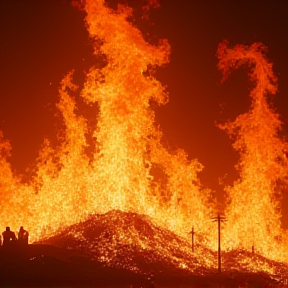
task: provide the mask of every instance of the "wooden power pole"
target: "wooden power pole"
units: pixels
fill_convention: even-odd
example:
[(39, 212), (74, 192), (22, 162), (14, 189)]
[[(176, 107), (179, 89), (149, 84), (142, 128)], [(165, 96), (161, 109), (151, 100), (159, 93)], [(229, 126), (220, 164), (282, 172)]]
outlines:
[(224, 221), (225, 221), (225, 217), (221, 217), (218, 213), (218, 216), (214, 218), (212, 218), (213, 220), (213, 222), (218, 222), (218, 272), (221, 273), (221, 227), (220, 223)]
[(191, 241), (192, 239), (192, 252), (194, 252), (194, 237), (195, 231), (194, 233), (194, 228), (192, 225), (192, 229), (191, 232), (188, 233), (191, 234), (192, 238)]

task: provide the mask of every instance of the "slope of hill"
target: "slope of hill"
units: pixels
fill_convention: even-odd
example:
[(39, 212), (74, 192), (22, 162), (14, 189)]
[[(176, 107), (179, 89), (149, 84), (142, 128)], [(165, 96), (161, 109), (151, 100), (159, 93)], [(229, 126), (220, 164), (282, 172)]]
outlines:
[[(28, 246), (26, 250), (18, 251), (8, 254), (0, 250), (0, 283), (14, 287), (22, 286), (37, 287), (129, 287), (133, 284), (136, 287), (204, 287), (215, 287), (220, 284), (224, 287), (287, 287), (284, 281), (288, 273), (288, 265), (271, 261), (259, 255), (244, 251), (237, 250), (223, 253), (223, 272), (219, 274), (217, 270), (217, 253), (206, 248), (198, 243), (195, 248), (196, 252), (192, 253), (189, 241), (178, 236), (172, 232), (158, 227), (148, 216), (118, 211), (111, 211), (105, 214), (94, 214), (87, 221), (70, 226), (54, 236)], [(253, 271), (245, 266), (247, 259), (251, 259), (259, 264), (273, 266), (277, 275), (272, 275), (262, 272)]]
[[(53, 237), (46, 239), (41, 242), (63, 248), (76, 250), (84, 254), (89, 258), (102, 264), (107, 267), (111, 267), (119, 269), (126, 269), (141, 275), (146, 275), (153, 274), (155, 278), (181, 277), (183, 279), (192, 275), (202, 277), (213, 274), (217, 275), (217, 252), (209, 250), (199, 243), (195, 247), (195, 253), (192, 253), (191, 247), (191, 243), (172, 232), (159, 227), (153, 221), (149, 216), (132, 213), (128, 213), (114, 210), (103, 214), (96, 214), (92, 216), (85, 222), (73, 225)], [(222, 276), (231, 279), (235, 279), (239, 275), (244, 273), (247, 279), (252, 278), (256, 275), (263, 278), (276, 279), (279, 283), (285, 279), (288, 274), (288, 266), (265, 258), (260, 255), (241, 250), (236, 250), (222, 253), (222, 265), (223, 271)], [(251, 269), (246, 263), (253, 261), (259, 266), (263, 265), (263, 271), (266, 266), (273, 267), (274, 275), (269, 274)]]
[(91, 258), (111, 267), (128, 269), (137, 273), (144, 274), (153, 271), (163, 272), (171, 274), (187, 274), (187, 271), (193, 271), (193, 274), (202, 275), (212, 271), (207, 268), (207, 262), (216, 266), (215, 257), (214, 253), (206, 249), (199, 244), (197, 248), (199, 252), (207, 254), (207, 259), (198, 259), (196, 255), (192, 253), (189, 243), (172, 232), (161, 228), (153, 223), (152, 219), (145, 215), (141, 215), (134, 213), (128, 213), (114, 210), (104, 214), (97, 214), (92, 216), (85, 222), (73, 225), (53, 237), (43, 240), (38, 243), (50, 244), (58, 247), (80, 251)]

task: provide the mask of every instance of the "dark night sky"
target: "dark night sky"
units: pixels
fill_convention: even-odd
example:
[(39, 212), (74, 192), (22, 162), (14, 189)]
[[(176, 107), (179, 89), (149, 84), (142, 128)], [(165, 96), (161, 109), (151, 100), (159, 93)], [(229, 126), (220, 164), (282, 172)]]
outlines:
[[(223, 39), (227, 39), (232, 45), (243, 44), (249, 45), (255, 42), (262, 42), (269, 49), (268, 58), (274, 62), (274, 70), (279, 79), (279, 90), (273, 102), (284, 123), (283, 135), (288, 136), (288, 0), (161, 0), (161, 8), (152, 13), (151, 18), (155, 24), (150, 28), (150, 34), (162, 38), (167, 38), (172, 47), (171, 62), (167, 67), (158, 69), (156, 76), (164, 85), (168, 85), (170, 100), (168, 104), (156, 110), (156, 117), (168, 142), (174, 147), (182, 148), (188, 153), (190, 158), (197, 158), (205, 167), (200, 176), (203, 185), (216, 190), (219, 198), (223, 198), (222, 187), (218, 185), (218, 179), (226, 174), (225, 184), (232, 184), (237, 175), (234, 166), (237, 161), (237, 154), (231, 147), (232, 143), (224, 132), (215, 126), (215, 122), (234, 120), (239, 114), (247, 112), (250, 103), (249, 94), (249, 83), (244, 68), (234, 72), (224, 84), (220, 84), (221, 75), (216, 66), (217, 62), (215, 55), (218, 45)], [(16, 171), (23, 172), (28, 165), (34, 162), (44, 137), (55, 138), (56, 132), (55, 107), (58, 97), (57, 89), (63, 76), (72, 69), (79, 71), (87, 70), (96, 60), (91, 55), (92, 48), (83, 21), (84, 14), (71, 7), (68, 0), (0, 0), (0, 126), (6, 139), (10, 140), (12, 147), (11, 164)], [(283, 209), (288, 210), (288, 197), (286, 192), (283, 203)], [(288, 228), (288, 212), (287, 210), (283, 219), (284, 227)]]

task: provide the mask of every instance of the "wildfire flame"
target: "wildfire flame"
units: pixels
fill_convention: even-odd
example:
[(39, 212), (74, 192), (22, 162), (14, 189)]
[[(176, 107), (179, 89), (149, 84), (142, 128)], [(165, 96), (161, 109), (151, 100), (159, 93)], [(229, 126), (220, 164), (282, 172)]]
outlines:
[[(8, 175), (1, 181), (3, 206), (15, 211), (6, 214), (4, 224), (14, 227), (24, 224), (30, 232), (32, 241), (52, 234), (60, 228), (84, 220), (90, 213), (104, 213), (113, 209), (147, 214), (163, 225), (181, 233), (189, 231), (192, 225), (197, 225), (200, 232), (208, 231), (209, 227), (205, 222), (209, 216), (210, 209), (207, 209), (208, 194), (201, 190), (197, 174), (203, 168), (197, 160), (189, 161), (185, 152), (181, 149), (170, 154), (161, 143), (162, 134), (156, 127), (154, 121), (154, 112), (150, 104), (151, 100), (161, 106), (168, 101), (168, 96), (160, 82), (153, 77), (153, 68), (169, 62), (170, 46), (166, 40), (160, 40), (158, 47), (147, 43), (138, 29), (127, 20), (132, 14), (132, 8), (119, 5), (117, 12), (105, 5), (104, 1), (86, 1), (84, 7), (87, 14), (86, 19), (87, 27), (91, 37), (95, 40), (95, 55), (105, 55), (107, 64), (101, 69), (92, 67), (86, 76), (86, 82), (80, 95), (89, 103), (98, 102), (100, 112), (97, 116), (97, 126), (93, 134), (96, 140), (95, 152), (92, 160), (85, 154), (87, 127), (87, 120), (76, 112), (77, 106), (72, 94), (77, 92), (78, 87), (72, 83), (73, 70), (62, 80), (59, 92), (60, 99), (57, 106), (63, 116), (65, 127), (65, 137), (60, 147), (53, 148), (46, 138), (37, 160), (37, 169), (32, 184), (24, 184), (12, 173), (8, 160), (10, 145), (2, 139), (3, 153), (1, 170)], [(157, 182), (152, 170), (161, 170), (167, 181)], [(99, 39), (102, 43), (99, 49)]]
[[(1, 225), (16, 229), (22, 225), (29, 231), (31, 242), (53, 235), (63, 228), (86, 219), (90, 214), (103, 213), (116, 209), (123, 211), (149, 215), (159, 226), (173, 231), (190, 242), (189, 230), (194, 226), (198, 236), (204, 246), (215, 250), (217, 246), (217, 229), (210, 219), (215, 211), (210, 191), (201, 187), (198, 174), (204, 167), (196, 160), (188, 160), (187, 154), (181, 149), (172, 152), (162, 145), (162, 132), (156, 127), (154, 111), (151, 107), (151, 102), (163, 105), (168, 102), (168, 95), (161, 83), (153, 76), (154, 68), (169, 63), (170, 47), (167, 40), (160, 40), (158, 46), (147, 43), (140, 32), (129, 20), (133, 12), (129, 6), (118, 5), (117, 11), (108, 7), (103, 0), (85, 0), (82, 5), (87, 14), (85, 19), (89, 33), (94, 42), (94, 56), (102, 55), (105, 63), (102, 68), (92, 67), (88, 73), (82, 92), (73, 82), (73, 70), (61, 82), (57, 107), (63, 116), (65, 131), (61, 146), (54, 148), (46, 138), (37, 160), (35, 175), (30, 183), (23, 183), (21, 177), (13, 174), (8, 160), (11, 148), (9, 143), (0, 132), (0, 204), (2, 208), (0, 212)], [(257, 43), (250, 47), (238, 46), (229, 50), (225, 43), (219, 46), (218, 55), (220, 60), (219, 65), (226, 75), (230, 67), (236, 67), (245, 62), (255, 65), (251, 78), (257, 85), (251, 92), (252, 104), (250, 112), (238, 117), (235, 122), (220, 126), (230, 134), (238, 132), (234, 148), (242, 154), (239, 169), (241, 177), (233, 186), (226, 189), (232, 202), (227, 206), (227, 224), (223, 227), (224, 249), (245, 248), (254, 243), (256, 250), (269, 258), (288, 263), (288, 234), (281, 229), (281, 214), (276, 196), (278, 181), (287, 178), (287, 159), (283, 156), (288, 144), (277, 136), (281, 123), (277, 114), (268, 106), (265, 92), (276, 93), (276, 78), (272, 71), (272, 66), (262, 54), (263, 47)], [(89, 158), (85, 149), (90, 145), (86, 137), (89, 133), (87, 120), (81, 113), (73, 95), (78, 92), (88, 104), (98, 103), (97, 126), (91, 135), (95, 138), (94, 156)], [(208, 266), (212, 265), (211, 259), (207, 259), (199, 252), (198, 256)]]
[(273, 108), (268, 103), (267, 94), (275, 95), (277, 88), (277, 79), (272, 70), (272, 65), (265, 57), (266, 48), (260, 43), (256, 43), (250, 46), (237, 45), (233, 48), (227, 48), (228, 43), (225, 41), (218, 46), (219, 69), (223, 72), (225, 80), (232, 68), (238, 68), (242, 65), (247, 64), (251, 70), (250, 79), (255, 84), (250, 93), (252, 100), (251, 107), (248, 112), (237, 117), (235, 121), (220, 125), (221, 129), (226, 130), (230, 136), (235, 137), (234, 147), (240, 154), (240, 160), (237, 166), (240, 175), (240, 179), (236, 181), (232, 187), (226, 187), (227, 194), (231, 200), (227, 207), (226, 213), (229, 219), (225, 228), (226, 242), (227, 247), (241, 247), (249, 250), (252, 245), (262, 254), (273, 259), (281, 259), (286, 262), (288, 258), (287, 242), (288, 234), (281, 227), (281, 213), (280, 208), (281, 183), (287, 182), (288, 170), (288, 160), (285, 153), (287, 151), (288, 143), (279, 136), (282, 126), (279, 116)]

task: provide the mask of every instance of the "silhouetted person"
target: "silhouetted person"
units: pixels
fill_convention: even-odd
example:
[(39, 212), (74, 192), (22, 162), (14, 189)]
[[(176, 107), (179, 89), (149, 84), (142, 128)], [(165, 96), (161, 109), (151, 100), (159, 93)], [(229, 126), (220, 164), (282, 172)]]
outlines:
[(19, 246), (24, 247), (22, 246), (27, 246), (28, 244), (28, 239), (29, 235), (28, 231), (27, 231), (22, 227), (24, 226), (21, 226), (18, 233), (18, 240)]
[(6, 230), (2, 233), (3, 239), (3, 248), (15, 247), (16, 239), (15, 233), (9, 229), (11, 228), (10, 227), (6, 227)]

